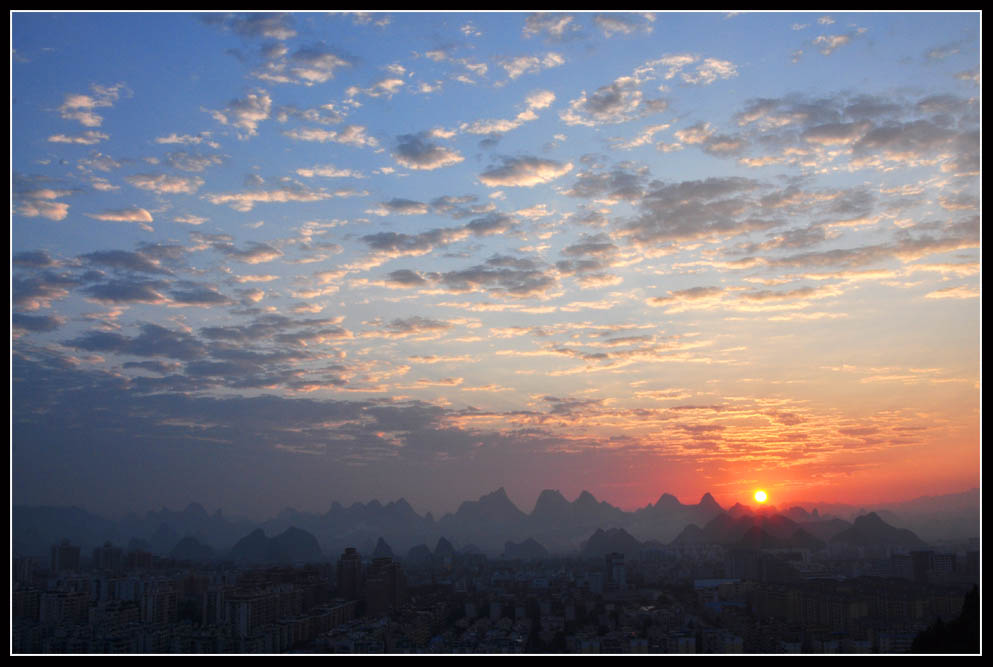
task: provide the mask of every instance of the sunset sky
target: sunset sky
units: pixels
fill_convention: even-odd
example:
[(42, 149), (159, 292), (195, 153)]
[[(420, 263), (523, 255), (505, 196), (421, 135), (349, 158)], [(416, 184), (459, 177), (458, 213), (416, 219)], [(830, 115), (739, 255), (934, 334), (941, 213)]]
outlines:
[(771, 504), (821, 500), (857, 504), (955, 492), (980, 485), (980, 13), (972, 13), (349, 14), (15, 13), (11, 15), (12, 494), (15, 504), (73, 505), (118, 514), (198, 501), (213, 510), (267, 517), (287, 506), (325, 512), (332, 502), (405, 499), (436, 516), (502, 486), (524, 512), (547, 487), (573, 498), (583, 489), (626, 510), (653, 502), (665, 491), (693, 504), (708, 490), (726, 507), (765, 488)]

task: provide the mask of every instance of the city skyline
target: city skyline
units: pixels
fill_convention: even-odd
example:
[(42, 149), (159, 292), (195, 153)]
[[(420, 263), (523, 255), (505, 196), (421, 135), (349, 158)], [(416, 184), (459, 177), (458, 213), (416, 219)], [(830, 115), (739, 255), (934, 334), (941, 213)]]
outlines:
[(325, 512), (330, 502), (406, 501), (438, 516), (499, 487), (525, 512), (543, 489), (558, 489), (571, 500), (584, 489), (626, 511), (653, 503), (665, 492), (691, 503), (710, 492), (725, 508), (765, 490), (772, 506), (820, 502), (859, 506), (956, 493), (980, 486), (980, 13), (922, 13), (74, 13), (11, 13), (12, 499), (17, 505), (77, 505), (106, 514), (201, 503), (235, 515), (271, 516), (285, 507)]

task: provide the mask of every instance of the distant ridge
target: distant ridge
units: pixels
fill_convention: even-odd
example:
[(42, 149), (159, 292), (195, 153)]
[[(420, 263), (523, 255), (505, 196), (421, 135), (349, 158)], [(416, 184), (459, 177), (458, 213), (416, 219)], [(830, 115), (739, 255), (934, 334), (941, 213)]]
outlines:
[[(274, 517), (260, 523), (231, 517), (218, 510), (210, 514), (200, 503), (190, 503), (180, 512), (163, 508), (113, 521), (79, 508), (13, 506), (11, 513), (12, 550), (15, 555), (28, 555), (47, 560), (51, 546), (65, 538), (80, 546), (84, 557), (107, 541), (119, 546), (140, 548), (161, 556), (170, 556), (185, 536), (196, 542), (186, 542), (176, 555), (205, 557), (209, 550), (220, 559), (259, 528), (264, 535), (281, 535), (291, 528), (310, 534), (324, 558), (334, 558), (347, 546), (357, 547), (368, 556), (375, 552), (380, 539), (396, 557), (422, 544), (433, 559), (436, 553), (429, 548), (443, 537), (454, 554), (470, 548), (495, 556), (504, 553), (508, 542), (519, 546), (530, 538), (553, 554), (578, 553), (596, 531), (622, 530), (643, 544), (649, 541), (661, 544), (738, 543), (758, 519), (769, 540), (756, 533), (758, 543), (771, 544), (775, 539), (814, 547), (821, 542), (829, 544), (870, 545), (884, 539), (893, 544), (918, 548), (936, 536), (942, 539), (979, 536), (979, 490), (888, 505), (886, 511), (861, 513), (847, 520), (828, 511), (842, 510), (842, 506), (803, 507), (796, 504), (782, 510), (737, 504), (725, 509), (708, 492), (696, 503), (683, 504), (674, 494), (661, 493), (656, 501), (633, 511), (622, 510), (584, 490), (570, 502), (559, 490), (545, 489), (540, 493), (530, 514), (520, 510), (503, 487), (460, 504), (458, 510), (437, 520), (430, 513), (420, 514), (404, 499), (350, 503), (331, 502), (327, 511), (320, 513), (284, 508)], [(243, 545), (256, 558), (267, 549), (257, 537), (256, 552)], [(740, 519), (744, 521), (733, 529), (722, 523)], [(423, 551), (416, 552), (414, 560), (425, 558)]]

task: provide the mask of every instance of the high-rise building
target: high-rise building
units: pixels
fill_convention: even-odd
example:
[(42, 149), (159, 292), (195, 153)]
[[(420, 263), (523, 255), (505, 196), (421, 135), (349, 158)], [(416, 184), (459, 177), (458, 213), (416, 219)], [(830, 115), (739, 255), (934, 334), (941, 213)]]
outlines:
[(916, 582), (923, 583), (928, 582), (930, 576), (934, 570), (934, 552), (929, 550), (924, 550), (920, 551), (913, 551), (910, 553), (913, 570), (913, 577)]
[(337, 575), (337, 596), (349, 600), (355, 600), (359, 599), (362, 577), (362, 564), (361, 557), (355, 548), (348, 547), (338, 560)]
[(121, 571), (123, 564), (123, 550), (119, 547), (115, 547), (108, 541), (102, 546), (93, 550), (93, 568), (96, 570)]
[(51, 546), (51, 568), (53, 572), (68, 571), (78, 571), (80, 566), (80, 547), (73, 545), (66, 539), (59, 544)]
[(389, 557), (375, 558), (367, 572), (365, 584), (366, 613), (371, 614), (382, 613), (400, 606), (404, 599), (406, 586), (405, 577), (401, 567)]
[(614, 552), (605, 556), (606, 566), (606, 576), (607, 590), (612, 591), (622, 591), (626, 589), (626, 571), (623, 553)]

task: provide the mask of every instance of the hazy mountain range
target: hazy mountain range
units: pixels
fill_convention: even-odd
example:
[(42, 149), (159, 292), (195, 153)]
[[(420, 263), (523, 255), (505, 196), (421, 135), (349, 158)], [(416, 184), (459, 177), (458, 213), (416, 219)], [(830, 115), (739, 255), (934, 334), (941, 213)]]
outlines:
[[(424, 559), (435, 558), (438, 548), (472, 550), (518, 558), (536, 558), (548, 553), (597, 554), (604, 549), (627, 551), (644, 544), (717, 544), (763, 548), (794, 547), (819, 548), (833, 541), (860, 546), (882, 543), (914, 547), (938, 539), (967, 538), (979, 535), (979, 490), (882, 506), (871, 513), (864, 508), (829, 506), (754, 509), (740, 504), (723, 509), (708, 492), (696, 504), (684, 504), (668, 493), (637, 511), (624, 511), (584, 491), (572, 502), (555, 490), (543, 490), (530, 514), (519, 509), (501, 488), (476, 500), (463, 502), (457, 510), (436, 520), (430, 513), (421, 516), (406, 501), (357, 503), (346, 507), (336, 502), (323, 514), (286, 509), (263, 523), (227, 517), (219, 510), (211, 514), (195, 502), (181, 511), (164, 509), (113, 521), (76, 508), (14, 506), (12, 513), (13, 553), (47, 558), (51, 545), (65, 538), (82, 547), (84, 555), (106, 541), (180, 559), (203, 560), (215, 557), (242, 562), (290, 562), (320, 556), (333, 557), (349, 545), (366, 554), (407, 556)], [(439, 544), (433, 554), (427, 544)]]

